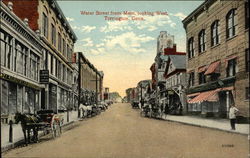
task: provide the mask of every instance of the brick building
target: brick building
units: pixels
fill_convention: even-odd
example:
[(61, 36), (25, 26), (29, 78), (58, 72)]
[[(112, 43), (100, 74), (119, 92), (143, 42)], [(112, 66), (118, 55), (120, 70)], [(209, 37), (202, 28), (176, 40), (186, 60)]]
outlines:
[(187, 60), (186, 58), (188, 77), (188, 87), (187, 91), (188, 95), (188, 112), (200, 114), (207, 116), (211, 115), (221, 117), (227, 117), (229, 106), (233, 101), (240, 111), (240, 116), (249, 117), (249, 34), (249, 14), (248, 1), (232, 1), (208, 0), (203, 3), (183, 20), (184, 27), (186, 31), (187, 43)]

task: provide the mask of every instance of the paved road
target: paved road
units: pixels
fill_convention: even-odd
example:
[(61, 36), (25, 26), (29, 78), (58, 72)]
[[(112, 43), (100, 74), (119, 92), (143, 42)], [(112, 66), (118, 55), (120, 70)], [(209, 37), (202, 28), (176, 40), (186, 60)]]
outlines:
[(73, 128), (64, 132), (62, 136), (54, 140), (43, 141), (37, 144), (30, 145), (26, 147), (22, 147), (15, 149), (3, 154), (4, 157), (51, 157), (59, 158), (60, 157), (67, 158), (65, 157), (96, 158), (244, 158), (248, 157), (249, 144), (246, 136), (208, 129), (179, 124), (177, 123), (139, 117), (139, 110), (132, 109), (127, 103), (119, 103), (113, 105), (104, 113), (96, 117), (75, 123)]

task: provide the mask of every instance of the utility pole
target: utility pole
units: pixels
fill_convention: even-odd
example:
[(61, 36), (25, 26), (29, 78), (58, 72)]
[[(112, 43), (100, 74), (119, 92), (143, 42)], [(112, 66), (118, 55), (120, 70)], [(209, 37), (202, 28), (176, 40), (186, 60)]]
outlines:
[(81, 62), (80, 57), (80, 52), (78, 52), (78, 70), (79, 68), (78, 75), (78, 118), (80, 118), (80, 110), (79, 110), (81, 98), (81, 64), (80, 60)]

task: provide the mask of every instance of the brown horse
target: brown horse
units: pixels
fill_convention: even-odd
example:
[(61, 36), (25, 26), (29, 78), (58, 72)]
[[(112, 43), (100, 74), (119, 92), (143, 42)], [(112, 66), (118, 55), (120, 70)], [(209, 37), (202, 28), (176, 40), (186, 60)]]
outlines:
[[(33, 124), (33, 123), (37, 123), (39, 122), (39, 118), (36, 116), (30, 114), (26, 114), (16, 113), (14, 118), (15, 120), (16, 125), (17, 123), (21, 122), (21, 125), (24, 136), (26, 146), (28, 142), (29, 144), (30, 142), (30, 134), (32, 128), (33, 134), (33, 141), (36, 142), (38, 141), (38, 127)], [(27, 140), (26, 132), (27, 130), (28, 138)]]

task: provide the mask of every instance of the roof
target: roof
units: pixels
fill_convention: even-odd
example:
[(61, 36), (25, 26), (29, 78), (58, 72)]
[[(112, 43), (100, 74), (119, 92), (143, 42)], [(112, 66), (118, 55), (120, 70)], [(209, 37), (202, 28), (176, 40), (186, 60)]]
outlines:
[(176, 69), (186, 69), (186, 56), (180, 55), (169, 55), (170, 59), (172, 62), (172, 63)]
[(168, 55), (161, 55), (160, 58), (161, 59), (164, 61), (167, 61), (168, 59)]

